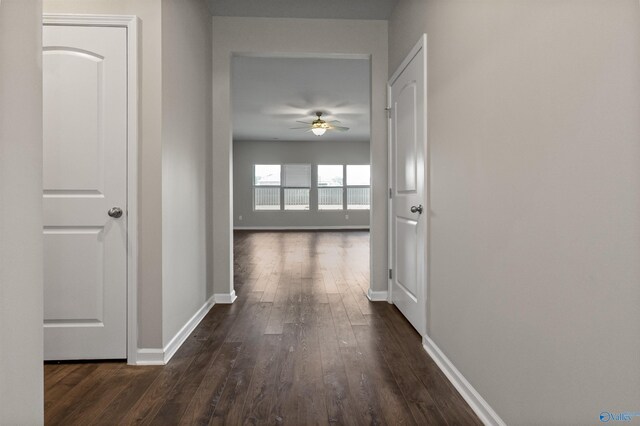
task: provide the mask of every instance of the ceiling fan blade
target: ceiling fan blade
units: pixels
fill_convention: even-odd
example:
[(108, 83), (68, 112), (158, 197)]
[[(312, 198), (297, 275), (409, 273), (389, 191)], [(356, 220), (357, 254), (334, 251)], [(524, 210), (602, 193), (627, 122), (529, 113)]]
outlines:
[(313, 122), (308, 122), (297, 120), (295, 121), (299, 123), (311, 125), (312, 123)]
[(332, 120), (328, 121), (328, 123), (341, 123), (341, 121), (337, 120)]
[(294, 130), (309, 129), (309, 126), (305, 126), (303, 127), (296, 127), (290, 128), (288, 129)]
[(348, 131), (349, 129), (348, 127), (340, 126), (331, 126), (330, 128), (331, 130), (335, 130), (339, 131), (344, 132)]

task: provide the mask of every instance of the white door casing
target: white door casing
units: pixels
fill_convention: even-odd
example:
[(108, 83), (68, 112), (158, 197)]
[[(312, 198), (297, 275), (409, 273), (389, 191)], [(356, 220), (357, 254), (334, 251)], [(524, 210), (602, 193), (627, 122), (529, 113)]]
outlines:
[[(44, 131), (43, 169), (44, 243), (44, 343), (45, 359), (98, 359), (127, 358), (127, 260), (128, 248), (127, 209), (128, 96), (127, 77), (127, 27), (110, 27), (47, 25), (43, 28), (43, 85)], [(122, 217), (110, 217), (107, 212), (113, 207), (121, 208)]]
[(419, 333), (423, 337), (427, 332), (427, 278), (428, 274), (427, 249), (428, 217), (429, 211), (428, 198), (427, 169), (428, 165), (426, 99), (426, 34), (420, 40), (400, 66), (389, 81), (390, 137), (389, 141), (391, 202), (390, 215), (390, 259), (392, 267), (392, 276), (390, 280), (391, 301), (395, 304)]

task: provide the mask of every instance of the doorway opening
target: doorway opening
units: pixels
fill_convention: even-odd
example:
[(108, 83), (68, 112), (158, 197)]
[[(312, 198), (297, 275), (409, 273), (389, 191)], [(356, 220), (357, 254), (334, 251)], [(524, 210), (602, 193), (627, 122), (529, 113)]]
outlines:
[[(371, 218), (371, 153), (371, 61), (369, 55), (317, 55), (299, 54), (279, 55), (262, 54), (258, 55), (233, 55), (231, 62), (232, 147), (234, 286), (237, 295), (263, 291), (262, 301), (275, 302), (274, 307), (291, 295), (314, 295), (324, 301), (342, 297), (342, 304), (352, 304), (361, 314), (369, 291), (371, 275), (369, 233)], [(268, 326), (276, 331), (293, 313), (283, 314), (274, 308)]]

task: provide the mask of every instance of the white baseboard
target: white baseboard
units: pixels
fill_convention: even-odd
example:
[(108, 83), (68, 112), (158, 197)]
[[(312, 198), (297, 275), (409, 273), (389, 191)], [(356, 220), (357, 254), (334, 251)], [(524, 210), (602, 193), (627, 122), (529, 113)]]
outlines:
[(214, 298), (212, 295), (204, 304), (178, 332), (164, 348), (164, 361), (166, 365), (175, 353), (198, 325), (214, 305)]
[(369, 230), (371, 226), (353, 225), (347, 225), (343, 226), (245, 226), (234, 226), (233, 230), (261, 231), (295, 230), (309, 230), (307, 231), (316, 230)]
[(136, 360), (135, 365), (164, 365), (164, 353), (163, 349), (157, 349), (139, 348), (137, 351), (137, 356)]
[(388, 291), (373, 291), (369, 288), (367, 295), (368, 299), (371, 301), (388, 301)]
[(423, 347), (454, 386), (484, 424), (488, 426), (506, 426), (506, 424), (466, 379), (462, 374), (433, 341), (427, 336), (423, 336)]
[(187, 322), (176, 334), (166, 346), (162, 349), (138, 349), (137, 356), (136, 365), (164, 365), (168, 363), (173, 356), (214, 305), (214, 297), (212, 296)]
[(234, 289), (231, 293), (224, 293), (214, 294), (213, 298), (214, 298), (215, 303), (220, 304), (232, 304), (237, 298), (235, 291)]

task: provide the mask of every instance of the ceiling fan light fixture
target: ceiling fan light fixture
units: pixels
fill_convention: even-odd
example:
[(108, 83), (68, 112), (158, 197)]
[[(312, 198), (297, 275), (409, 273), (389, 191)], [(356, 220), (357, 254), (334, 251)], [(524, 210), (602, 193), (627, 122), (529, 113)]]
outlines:
[[(311, 122), (297, 121), (298, 123), (305, 124), (305, 127), (290, 128), (293, 129), (302, 129), (306, 128), (308, 133), (310, 131), (317, 136), (322, 136), (327, 130), (338, 131), (344, 132), (349, 130), (349, 127), (340, 126), (332, 123), (339, 123), (338, 119), (329, 123), (321, 118), (323, 113), (319, 111), (316, 114), (317, 118)], [(306, 127), (310, 124), (310, 128)]]
[(321, 119), (322, 113), (323, 112), (316, 112), (317, 118), (317, 119), (312, 122), (312, 124), (311, 131), (315, 134), (313, 135), (319, 136), (323, 135), (329, 127), (325, 121)]

